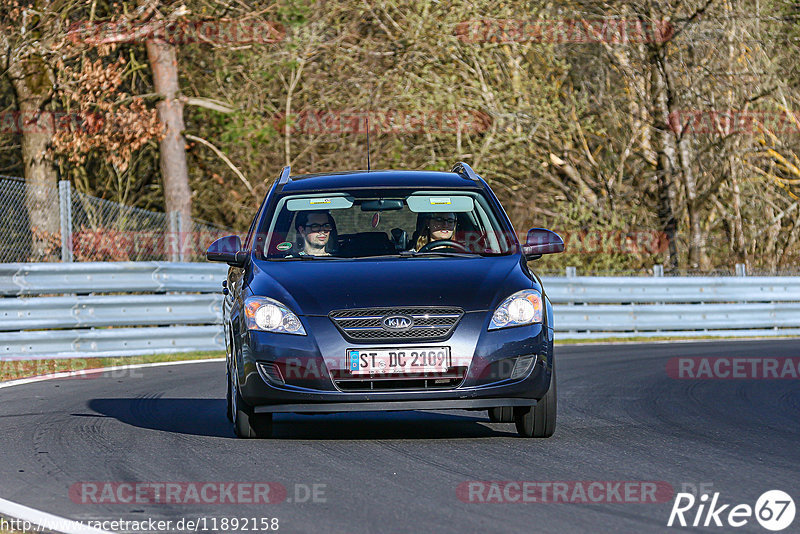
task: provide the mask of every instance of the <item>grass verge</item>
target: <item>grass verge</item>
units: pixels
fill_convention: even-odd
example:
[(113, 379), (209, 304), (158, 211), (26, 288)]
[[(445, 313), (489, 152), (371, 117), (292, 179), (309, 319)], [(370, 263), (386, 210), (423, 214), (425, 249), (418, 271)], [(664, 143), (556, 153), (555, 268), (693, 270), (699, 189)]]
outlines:
[[(48, 375), (61, 372), (77, 371), (118, 366), (148, 363), (168, 362), (189, 360), (219, 358), (226, 356), (224, 351), (201, 351), (197, 352), (175, 353), (119, 357), (98, 357), (28, 360), (0, 361), (0, 382), (30, 377)], [(4, 534), (1, 529), (0, 534)]]

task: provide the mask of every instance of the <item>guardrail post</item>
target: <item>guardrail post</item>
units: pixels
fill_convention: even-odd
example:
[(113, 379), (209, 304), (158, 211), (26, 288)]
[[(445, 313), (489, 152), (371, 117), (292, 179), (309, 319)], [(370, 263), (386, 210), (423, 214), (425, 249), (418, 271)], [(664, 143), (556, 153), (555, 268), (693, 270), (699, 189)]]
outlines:
[(657, 264), (653, 266), (653, 276), (656, 277), (663, 277), (664, 275), (664, 268), (662, 264)]
[(178, 253), (179, 261), (182, 262), (186, 261), (185, 240), (186, 238), (184, 225), (185, 223), (180, 212), (176, 212), (178, 235)]
[(60, 222), (61, 244), (61, 262), (73, 262), (72, 224), (71, 201), (71, 183), (67, 180), (61, 180), (58, 185)]
[(567, 268), (566, 266), (566, 277), (569, 278), (574, 278), (577, 276), (576, 267), (572, 266), (568, 266)]
[(168, 248), (169, 254), (169, 261), (176, 262), (181, 262), (185, 261), (185, 252), (183, 242), (185, 238), (184, 231), (184, 224), (180, 212), (174, 211), (168, 214), (169, 230), (169, 238), (165, 240), (165, 244)]
[(736, 276), (743, 277), (747, 276), (746, 275), (746, 265), (743, 263), (739, 263), (735, 264), (735, 270)]

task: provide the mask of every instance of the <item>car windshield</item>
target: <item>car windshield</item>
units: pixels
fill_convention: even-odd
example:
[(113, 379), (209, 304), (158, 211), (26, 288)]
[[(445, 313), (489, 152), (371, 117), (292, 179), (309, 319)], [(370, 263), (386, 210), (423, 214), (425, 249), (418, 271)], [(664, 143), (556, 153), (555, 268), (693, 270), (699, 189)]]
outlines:
[(259, 233), (264, 236), (263, 257), (274, 260), (304, 260), (390, 256), (417, 257), (439, 256), (466, 257), (509, 254), (513, 249), (513, 240), (483, 195), (477, 192), (457, 191), (360, 191), (295, 194), (281, 198), (272, 217), (266, 218)]

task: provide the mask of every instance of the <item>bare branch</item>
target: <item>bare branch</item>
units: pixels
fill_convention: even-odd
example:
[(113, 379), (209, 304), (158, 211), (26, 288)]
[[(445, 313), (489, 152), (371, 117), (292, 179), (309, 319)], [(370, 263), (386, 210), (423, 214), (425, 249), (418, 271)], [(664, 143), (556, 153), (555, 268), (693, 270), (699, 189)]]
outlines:
[(244, 175), (231, 161), (224, 153), (211, 143), (208, 141), (199, 137), (189, 134), (184, 134), (184, 138), (201, 143), (211, 149), (222, 161), (226, 163), (231, 170), (235, 173), (244, 184), (253, 196), (257, 198), (256, 194), (253, 187)]

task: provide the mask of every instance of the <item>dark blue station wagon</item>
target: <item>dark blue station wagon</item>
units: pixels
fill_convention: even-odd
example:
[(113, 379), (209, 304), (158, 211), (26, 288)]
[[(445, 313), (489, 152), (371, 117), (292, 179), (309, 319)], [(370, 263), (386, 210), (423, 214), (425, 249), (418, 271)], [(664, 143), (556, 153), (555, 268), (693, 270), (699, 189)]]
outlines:
[(553, 352), (553, 313), (540, 279), (528, 266), (528, 261), (565, 249), (560, 236), (548, 230), (532, 228), (521, 245), (505, 211), (486, 182), (465, 163), (458, 163), (451, 172), (405, 171), (360, 171), (294, 176), (285, 167), (260, 206), (243, 245), (238, 236), (223, 237), (208, 247), (207, 258), (230, 265), (224, 288), (224, 325), (227, 349), (228, 414), (239, 438), (270, 437), (273, 414), (290, 412), (310, 414), (359, 411), (437, 410), (448, 409), (487, 410), (493, 422), (514, 422), (522, 437), (550, 437), (556, 425), (556, 376)]

